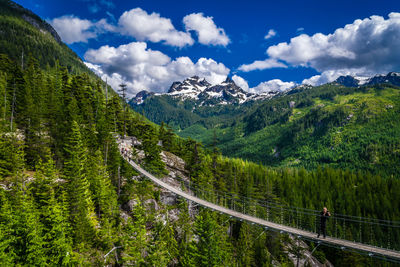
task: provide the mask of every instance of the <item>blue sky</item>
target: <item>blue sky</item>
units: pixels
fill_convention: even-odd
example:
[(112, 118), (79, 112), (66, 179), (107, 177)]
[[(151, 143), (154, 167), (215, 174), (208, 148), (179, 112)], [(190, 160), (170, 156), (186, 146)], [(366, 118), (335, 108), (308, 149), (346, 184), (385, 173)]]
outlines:
[(365, 76), (400, 70), (400, 18), (400, 1), (340, 1), (289, 0), (283, 1), (235, 1), (215, 0), (157, 1), (145, 0), (129, 1), (107, 0), (57, 0), (17, 0), (16, 2), (33, 11), (52, 24), (66, 43), (94, 70), (114, 87), (123, 82), (127, 83), (132, 95), (143, 89), (159, 92), (167, 91), (171, 82), (196, 74), (204, 77), (212, 83), (221, 82), (226, 75), (233, 76), (235, 81), (246, 90), (253, 92), (264, 92), (270, 90), (283, 90), (302, 83), (316, 85), (331, 81), (341, 75), (347, 74)]

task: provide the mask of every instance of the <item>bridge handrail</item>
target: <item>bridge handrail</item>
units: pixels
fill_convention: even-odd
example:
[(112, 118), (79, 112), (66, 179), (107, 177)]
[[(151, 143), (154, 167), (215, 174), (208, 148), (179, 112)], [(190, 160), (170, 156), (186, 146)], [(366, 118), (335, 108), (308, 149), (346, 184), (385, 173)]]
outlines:
[[(275, 223), (276, 219), (272, 218), (272, 221), (261, 217), (256, 217), (250, 214), (257, 214), (257, 209), (249, 213), (244, 213), (244, 205), (243, 208), (243, 214), (241, 211), (237, 211), (235, 207), (232, 209), (222, 206), (218, 203), (213, 203), (207, 200), (191, 195), (187, 192), (181, 190), (157, 178), (132, 161), (128, 158), (123, 158), (135, 169), (142, 175), (150, 179), (153, 183), (186, 199), (187, 200), (195, 202), (205, 207), (241, 220), (247, 221), (253, 224), (257, 224), (268, 229), (274, 229), (279, 232), (292, 234), (300, 238), (316, 241), (325, 245), (329, 245), (344, 249), (350, 248), (363, 253), (367, 252), (369, 256), (380, 258), (398, 263), (400, 263), (400, 251), (389, 248), (385, 248), (374, 246), (371, 244), (361, 243), (361, 237), (359, 242), (327, 236), (326, 239), (317, 238), (315, 232), (310, 231), (291, 226), (289, 225), (298, 225), (290, 223), (282, 224), (282, 218)], [(289, 217), (289, 221), (294, 219), (293, 217)], [(205, 191), (211, 193), (213, 191)], [(215, 197), (215, 194), (210, 196)]]
[[(321, 211), (305, 208), (293, 206), (286, 204), (270, 201), (268, 200), (258, 199), (241, 195), (235, 193), (227, 192), (216, 190), (209, 191), (204, 189), (200, 189), (200, 185), (191, 181), (189, 182), (179, 177), (175, 177), (174, 179), (179, 180), (185, 183), (189, 183), (190, 188), (193, 189), (200, 190), (212, 193), (216, 193), (222, 195), (230, 195), (230, 199), (234, 199), (235, 196), (241, 199), (246, 199), (250, 201), (256, 201), (261, 206), (270, 208), (273, 206), (285, 207), (286, 210), (290, 210), (294, 212), (300, 212), (303, 214), (311, 215), (315, 215), (316, 217), (321, 216)], [(353, 222), (365, 223), (369, 223), (377, 225), (394, 227), (396, 228), (400, 228), (400, 221), (393, 221), (375, 218), (358, 216), (348, 215), (337, 213), (331, 212), (331, 215), (336, 217), (337, 219), (346, 220)], [(198, 186), (198, 188), (194, 188), (192, 185)], [(302, 210), (308, 212), (301, 212)]]

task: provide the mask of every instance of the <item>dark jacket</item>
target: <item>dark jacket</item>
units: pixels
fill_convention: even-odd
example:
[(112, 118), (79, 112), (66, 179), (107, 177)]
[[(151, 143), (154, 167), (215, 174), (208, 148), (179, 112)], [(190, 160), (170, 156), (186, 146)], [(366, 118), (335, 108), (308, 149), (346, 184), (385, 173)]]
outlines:
[(320, 216), (320, 221), (321, 225), (324, 225), (325, 227), (327, 219), (330, 217), (329, 212), (328, 210), (325, 214), (323, 213), (325, 212), (321, 211)]

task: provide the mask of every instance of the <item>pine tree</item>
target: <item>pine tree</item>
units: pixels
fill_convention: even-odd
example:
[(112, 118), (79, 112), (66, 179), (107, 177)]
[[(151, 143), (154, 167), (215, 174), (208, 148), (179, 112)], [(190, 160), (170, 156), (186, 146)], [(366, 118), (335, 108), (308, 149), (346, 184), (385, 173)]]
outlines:
[(153, 232), (152, 239), (150, 242), (148, 252), (149, 250), (149, 254), (146, 258), (146, 261), (149, 265), (154, 266), (160, 266), (160, 267), (169, 265), (172, 260), (176, 258), (178, 252), (177, 249), (177, 242), (174, 236), (174, 230), (167, 220), (165, 224), (160, 222), (156, 223), (154, 229), (153, 227)]
[(158, 136), (156, 130), (151, 125), (147, 124), (143, 126), (142, 133), (143, 133), (142, 140), (142, 145), (145, 155), (144, 160), (146, 164), (146, 168), (147, 168), (151, 171), (156, 174), (165, 174), (165, 164), (161, 160), (160, 151), (161, 153), (161, 148), (158, 144)]
[(176, 151), (174, 143), (174, 136), (175, 136), (171, 127), (167, 125), (166, 127), (164, 123), (165, 122), (162, 122), (159, 129), (159, 139), (162, 141), (162, 145), (165, 150), (175, 153)]
[(15, 261), (17, 256), (15, 250), (16, 236), (13, 228), (14, 228), (13, 224), (15, 223), (15, 217), (13, 209), (9, 202), (4, 190), (0, 188), (0, 266), (12, 266)]
[(68, 220), (68, 214), (63, 210), (62, 203), (62, 199), (63, 195), (61, 195), (61, 201), (56, 199), (55, 192), (55, 186), (56, 172), (53, 161), (50, 156), (45, 164), (40, 163), (37, 167), (37, 171), (35, 176), (35, 180), (32, 186), (32, 191), (41, 213), (41, 222), (43, 225), (43, 230), (44, 248), (50, 265), (65, 266), (71, 263), (72, 245), (72, 240), (70, 236), (70, 228)]
[(71, 217), (71, 222), (74, 234), (74, 239), (75, 243), (88, 242), (88, 243), (92, 242), (96, 235), (98, 224), (94, 209), (90, 187), (87, 177), (86, 169), (87, 165), (86, 156), (86, 148), (83, 146), (78, 124), (73, 120), (70, 136), (66, 145), (65, 144), (66, 157), (64, 171), (64, 177), (68, 182), (67, 186)]
[(113, 232), (112, 228), (115, 224), (117, 215), (119, 215), (119, 209), (117, 201), (117, 195), (114, 187), (112, 186), (110, 178), (108, 174), (100, 151), (97, 151), (94, 156), (89, 156), (88, 159), (87, 178), (90, 184), (90, 191), (91, 191), (96, 212), (100, 221), (101, 229), (101, 234), (103, 241), (110, 247), (113, 243)]
[[(0, 180), (6, 177), (10, 176), (14, 176), (19, 172), (21, 172), (24, 166), (24, 160), (23, 141), (19, 140), (17, 136), (13, 134), (11, 135), (4, 135), (6, 134), (0, 136)], [(0, 127), (0, 131), (4, 133), (4, 128)]]
[(241, 223), (238, 242), (237, 247), (237, 259), (240, 264), (240, 266), (252, 266), (254, 263), (254, 248), (253, 239), (250, 232), (250, 228), (248, 224), (246, 223)]
[(25, 103), (26, 105), (22, 113), (23, 119), (22, 125), (25, 132), (26, 156), (27, 163), (31, 166), (35, 166), (43, 152), (47, 148), (46, 140), (43, 136), (44, 129), (43, 128), (44, 123), (43, 114), (47, 113), (44, 98), (44, 87), (42, 73), (38, 65), (38, 63), (34, 58), (30, 57), (26, 71), (24, 71), (25, 87)]
[(122, 99), (123, 103), (123, 137), (127, 136), (126, 135), (126, 122), (127, 118), (126, 113), (127, 115), (126, 105), (127, 105), (126, 101), (127, 101), (126, 97), (127, 85), (123, 83), (119, 85), (120, 89), (119, 92), (121, 92)]
[(47, 257), (43, 248), (45, 244), (43, 237), (43, 226), (39, 219), (40, 213), (36, 208), (32, 197), (29, 191), (23, 191), (21, 190), (16, 192), (16, 199), (17, 207), (15, 211), (15, 223), (14, 227), (15, 235), (15, 243), (12, 245), (16, 248), (17, 262), (22, 262), (27, 265), (34, 266), (41, 266), (45, 265), (47, 261)]
[(138, 202), (134, 208), (133, 213), (133, 218), (130, 217), (123, 227), (124, 233), (122, 242), (123, 242), (124, 253), (123, 260), (127, 265), (131, 265), (138, 266), (145, 263), (144, 257), (147, 246), (146, 234), (145, 219), (145, 212), (139, 200), (136, 201)]
[(228, 242), (227, 243), (226, 233), (222, 233), (222, 229), (218, 225), (214, 217), (216, 215), (207, 211), (201, 211), (197, 217), (195, 223), (194, 233), (197, 237), (198, 241), (196, 245), (196, 249), (192, 249), (191, 254), (195, 259), (197, 266), (223, 266), (227, 264), (232, 258), (232, 256)]

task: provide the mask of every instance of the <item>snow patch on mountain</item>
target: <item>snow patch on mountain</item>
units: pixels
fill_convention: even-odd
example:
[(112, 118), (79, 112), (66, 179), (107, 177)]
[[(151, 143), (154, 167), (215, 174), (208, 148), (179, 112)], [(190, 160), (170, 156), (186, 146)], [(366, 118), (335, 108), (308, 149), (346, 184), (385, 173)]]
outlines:
[(400, 86), (400, 73), (396, 72), (389, 72), (389, 73), (385, 75), (383, 74), (379, 74), (372, 77), (354, 76), (346, 75), (348, 76), (341, 76), (336, 79), (333, 83), (343, 85), (349, 87), (356, 87), (364, 85), (373, 85), (383, 83), (389, 83), (395, 85)]
[[(193, 76), (181, 82), (174, 82), (170, 87), (167, 93), (154, 93), (146, 91), (139, 92), (130, 102), (135, 105), (142, 105), (146, 99), (153, 96), (167, 95), (183, 101), (188, 100), (193, 101), (195, 106), (204, 106), (227, 105), (231, 104), (238, 105), (243, 104), (247, 102), (264, 100), (272, 98), (278, 95), (286, 94), (295, 89), (308, 89), (313, 87), (310, 85), (301, 85), (295, 86), (295, 83), (284, 90), (280, 90), (277, 88), (271, 88), (267, 91), (253, 92), (247, 92), (237, 85), (231, 78), (227, 77), (226, 80), (219, 84), (213, 85), (204, 78)], [(400, 86), (400, 73), (396, 72), (391, 72), (385, 75), (382, 74), (371, 77), (357, 76), (340, 76), (331, 84), (343, 85), (347, 87), (356, 87), (366, 85), (373, 85), (383, 83), (389, 83), (395, 85)]]
[[(270, 92), (267, 94), (257, 95), (259, 94), (250, 93), (245, 91), (240, 87), (229, 77), (223, 82), (217, 85), (213, 85), (206, 81), (205, 78), (201, 78), (197, 76), (192, 77), (188, 78), (181, 82), (174, 82), (169, 89), (167, 93), (159, 95), (168, 95), (181, 100), (190, 100), (195, 101), (197, 106), (208, 106), (234, 104), (242, 104), (248, 101), (251, 101), (269, 98), (280, 92)], [(151, 95), (141, 92), (131, 101), (138, 105), (142, 104), (145, 98)]]

